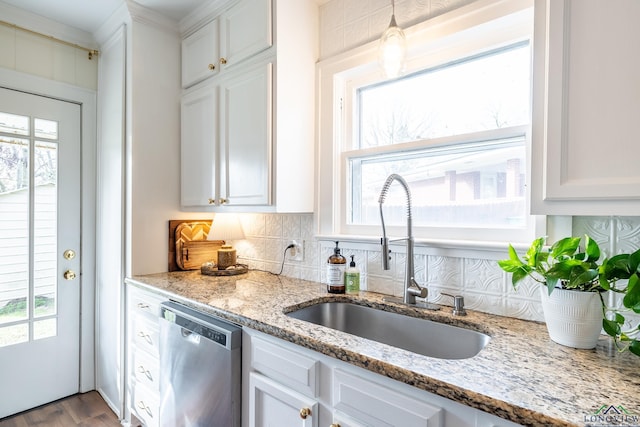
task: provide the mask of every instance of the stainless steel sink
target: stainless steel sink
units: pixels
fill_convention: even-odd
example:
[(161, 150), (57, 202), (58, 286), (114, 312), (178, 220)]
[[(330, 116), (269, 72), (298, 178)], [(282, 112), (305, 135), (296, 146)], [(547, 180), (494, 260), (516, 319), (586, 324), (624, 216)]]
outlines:
[(442, 359), (463, 359), (470, 358), (476, 355), (486, 346), (490, 339), (488, 335), (472, 330), (373, 308), (345, 302), (326, 302), (317, 304), (287, 313), (291, 317), (327, 327), (427, 356)]

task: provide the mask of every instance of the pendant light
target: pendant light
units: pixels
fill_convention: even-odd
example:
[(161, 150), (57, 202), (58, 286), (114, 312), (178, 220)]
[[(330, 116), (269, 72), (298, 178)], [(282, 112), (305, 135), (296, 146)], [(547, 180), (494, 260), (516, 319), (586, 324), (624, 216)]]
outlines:
[(380, 41), (378, 55), (379, 62), (385, 76), (389, 78), (393, 78), (402, 74), (405, 68), (406, 46), (406, 38), (404, 33), (400, 27), (398, 27), (395, 18), (395, 1), (391, 0), (392, 10), (391, 20), (389, 26), (382, 35)]

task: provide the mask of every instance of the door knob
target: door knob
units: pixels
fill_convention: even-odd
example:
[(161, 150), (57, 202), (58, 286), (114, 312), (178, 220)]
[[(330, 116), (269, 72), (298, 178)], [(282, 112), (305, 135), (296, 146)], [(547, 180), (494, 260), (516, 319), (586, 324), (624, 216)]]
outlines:
[(220, 59), (220, 63), (223, 64), (227, 64), (227, 62), (226, 58), (222, 57)]
[(70, 260), (74, 258), (75, 258), (76, 254), (74, 250), (69, 249), (64, 251), (63, 256), (65, 259)]
[(75, 279), (77, 275), (76, 274), (73, 270), (68, 270), (64, 272), (63, 277), (67, 280), (73, 280)]
[(309, 408), (302, 408), (299, 413), (301, 418), (304, 419), (306, 419), (310, 414), (311, 416), (311, 409)]

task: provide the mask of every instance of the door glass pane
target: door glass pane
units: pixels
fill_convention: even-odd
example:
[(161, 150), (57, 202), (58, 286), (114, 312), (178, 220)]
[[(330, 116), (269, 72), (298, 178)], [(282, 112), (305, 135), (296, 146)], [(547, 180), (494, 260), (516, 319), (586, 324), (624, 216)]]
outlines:
[(58, 122), (49, 120), (40, 119), (34, 119), (35, 138), (52, 139), (58, 140)]
[(34, 340), (36, 340), (56, 336), (57, 318), (51, 318), (43, 320), (34, 322)]
[[(27, 140), (0, 135), (0, 324), (28, 318), (27, 300), (29, 284), (29, 191), (28, 187), (29, 181), (29, 144)], [(13, 327), (6, 329), (0, 329), (0, 335), (5, 333), (13, 336), (18, 328)], [(0, 116), (0, 122), (8, 116), (14, 118), (18, 116), (4, 114)], [(18, 123), (17, 119), (10, 123)]]
[(0, 112), (0, 132), (18, 135), (29, 135), (29, 117), (25, 116), (20, 116), (3, 112)]
[(0, 328), (0, 347), (16, 344), (28, 341), (28, 326), (27, 322), (22, 324), (5, 327)]
[(57, 219), (57, 143), (50, 142), (36, 141), (34, 179), (35, 183), (34, 194), (34, 297), (35, 317), (47, 316), (56, 313), (57, 241), (56, 235)]

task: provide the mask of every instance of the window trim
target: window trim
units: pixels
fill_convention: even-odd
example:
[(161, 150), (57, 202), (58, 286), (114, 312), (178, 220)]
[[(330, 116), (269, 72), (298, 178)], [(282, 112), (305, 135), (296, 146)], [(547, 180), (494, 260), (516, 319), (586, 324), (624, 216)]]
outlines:
[[(351, 191), (345, 157), (353, 147), (345, 147), (345, 152), (341, 151), (345, 140), (350, 142), (352, 133), (354, 90), (364, 84), (374, 82), (380, 75), (377, 66), (377, 40), (320, 62), (318, 66), (318, 140), (316, 186), (317, 194), (316, 207), (318, 232), (322, 235), (375, 235), (381, 231), (372, 226), (349, 227), (346, 221), (347, 198)], [(406, 29), (408, 43), (410, 47), (407, 63), (407, 74), (423, 68), (450, 61), (463, 55), (467, 56), (509, 45), (522, 40), (533, 38), (533, 0), (481, 0)], [(482, 241), (527, 241), (546, 229), (545, 217), (530, 216), (529, 230), (525, 233), (496, 229), (478, 233), (465, 231), (465, 240)], [(421, 227), (426, 232), (420, 233), (414, 230), (415, 237), (443, 240), (451, 240), (451, 235), (446, 229)], [(530, 125), (528, 128), (527, 156), (530, 162), (531, 151)], [(529, 209), (531, 170), (526, 175), (528, 189), (527, 204)], [(402, 235), (407, 231), (390, 227), (389, 234)], [(529, 22), (529, 26), (523, 26), (523, 22)]]

